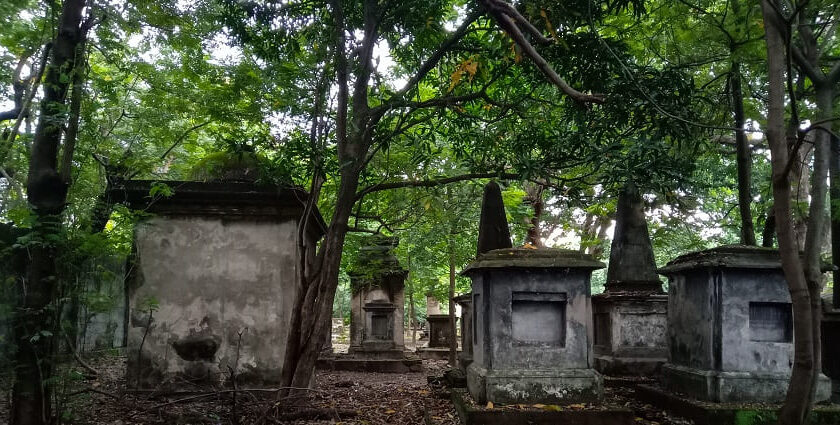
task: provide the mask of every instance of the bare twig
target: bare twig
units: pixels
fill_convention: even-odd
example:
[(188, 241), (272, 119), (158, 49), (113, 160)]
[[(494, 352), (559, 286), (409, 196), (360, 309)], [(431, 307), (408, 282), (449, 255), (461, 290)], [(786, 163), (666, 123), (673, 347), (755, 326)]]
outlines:
[(74, 358), (77, 362), (82, 367), (93, 375), (98, 377), (99, 372), (91, 366), (84, 361), (77, 350), (67, 334), (62, 332), (66, 342)]

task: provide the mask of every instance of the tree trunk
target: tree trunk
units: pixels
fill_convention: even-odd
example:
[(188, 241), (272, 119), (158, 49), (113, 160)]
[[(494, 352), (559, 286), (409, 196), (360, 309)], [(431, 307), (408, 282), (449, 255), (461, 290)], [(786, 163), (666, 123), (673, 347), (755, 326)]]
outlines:
[(57, 334), (56, 312), (61, 310), (53, 305), (57, 291), (56, 260), (57, 248), (54, 241), (60, 236), (61, 216), (66, 200), (67, 189), (58, 174), (57, 158), (62, 126), (65, 120), (63, 114), (70, 77), (64, 73), (74, 68), (75, 55), (81, 32), (80, 27), (85, 0), (66, 0), (63, 4), (51, 60), (47, 70), (40, 115), (31, 150), (27, 189), (28, 200), (36, 216), (36, 222), (30, 234), (31, 239), (41, 241), (28, 247), (30, 256), (25, 281), (18, 281), (20, 293), (14, 327), (15, 337), (18, 342), (15, 376), (12, 398), (11, 425), (48, 424), (51, 419), (52, 358)]
[(354, 202), (360, 174), (356, 162), (351, 162), (342, 172), (335, 212), (328, 228), (317, 259), (316, 274), (310, 278), (310, 282), (304, 285), (298, 296), (290, 325), (290, 337), (287, 346), (283, 369), (283, 385), (296, 389), (309, 387), (319, 352), (323, 343), (323, 332), (326, 331), (323, 318), (331, 315), (332, 305), (337, 287), (344, 241), (348, 228), (348, 223)]
[(772, 248), (774, 246), (775, 232), (775, 216), (774, 207), (771, 205), (770, 209), (767, 212), (764, 227), (762, 233), (762, 247)]
[[(756, 240), (751, 211), (752, 196), (751, 191), (751, 152), (744, 128), (745, 122), (743, 91), (742, 93), (740, 63), (734, 59), (731, 66), (730, 81), (730, 90), (734, 120), (735, 132), (737, 167), (738, 193), (741, 228), (741, 243), (745, 245), (756, 245)], [(735, 54), (732, 50), (729, 54)]]
[(414, 287), (412, 278), (411, 257), (409, 252), (408, 259), (408, 268), (409, 272), (407, 277), (408, 287), (409, 295), (408, 293), (409, 305), (409, 325), (411, 332), (412, 349), (416, 349), (416, 315), (414, 303)]
[(526, 183), (525, 188), (526, 194), (526, 199), (531, 203), (533, 210), (533, 215), (531, 218), (531, 224), (528, 229), (526, 237), (526, 243), (529, 243), (535, 247), (542, 247), (541, 234), (541, 228), (540, 224), (541, 220), (541, 216), (544, 208), (542, 197), (544, 186), (533, 183)]
[(768, 54), (768, 116), (766, 134), (771, 150), (771, 159), (773, 182), (774, 205), (779, 248), (784, 274), (789, 286), (793, 306), (794, 324), (794, 362), (787, 394), (779, 415), (781, 425), (799, 425), (803, 423), (810, 407), (813, 372), (815, 366), (813, 352), (813, 327), (810, 298), (803, 268), (800, 262), (791, 217), (791, 190), (787, 166), (789, 158), (784, 132), (784, 123), (785, 47), (782, 35), (781, 18), (777, 14), (770, 0), (762, 0), (761, 4), (766, 32), (765, 40)]
[(80, 33), (80, 39), (76, 51), (76, 62), (73, 73), (73, 82), (71, 94), (69, 120), (63, 146), (62, 159), (59, 173), (66, 185), (71, 184), (71, 176), (73, 157), (75, 149), (80, 121), (80, 115), (84, 86), (85, 50), (85, 38), (86, 34)]
[(457, 349), (455, 303), (454, 299), (455, 295), (456, 277), (456, 265), (455, 250), (453, 244), (452, 237), (450, 234), (449, 243), (449, 321), (449, 331), (450, 335), (449, 342), (449, 362), (452, 367), (456, 367), (457, 363)]

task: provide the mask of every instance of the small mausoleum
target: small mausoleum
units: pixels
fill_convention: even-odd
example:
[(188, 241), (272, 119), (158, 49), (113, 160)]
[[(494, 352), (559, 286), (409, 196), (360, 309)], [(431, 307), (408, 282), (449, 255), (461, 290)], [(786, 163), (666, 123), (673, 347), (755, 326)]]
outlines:
[[(729, 245), (679, 256), (659, 271), (669, 278), (668, 332), (669, 360), (662, 368), (662, 379), (669, 390), (686, 394), (697, 399), (714, 402), (779, 402), (785, 397), (793, 361), (793, 326), (791, 302), (788, 287), (782, 271), (779, 253), (775, 249), (733, 245)], [(828, 399), (830, 390), (829, 380), (822, 374), (817, 385), (816, 401)]]
[(360, 250), (356, 261), (350, 271), (352, 293), (351, 306), (350, 344), (349, 351), (351, 355), (373, 358), (404, 358), (404, 334), (403, 330), (404, 302), (404, 281), (409, 271), (402, 268), (392, 251), (399, 243), (398, 238), (378, 235), (370, 238)]
[(590, 286), (591, 271), (605, 266), (587, 255), (572, 250), (546, 249), (504, 248), (481, 253), (462, 273), (472, 279), (473, 335), (473, 361), (467, 369), (468, 391), (477, 403), (559, 403), (592, 401), (600, 399), (603, 393), (603, 378), (593, 367)]
[[(315, 243), (324, 234), (325, 223), (316, 209), (303, 218), (307, 193), (301, 190), (241, 181), (166, 181), (128, 181), (111, 191), (112, 198), (132, 208), (150, 214), (135, 227), (132, 257), (127, 276), (128, 322), (127, 337), (128, 385), (142, 387), (181, 386), (194, 383), (215, 384), (229, 377), (230, 369), (236, 370), (239, 383), (268, 384), (280, 382), (292, 309), (300, 284), (298, 278), (302, 262), (313, 258)], [(304, 228), (303, 249), (297, 238), (302, 219)]]

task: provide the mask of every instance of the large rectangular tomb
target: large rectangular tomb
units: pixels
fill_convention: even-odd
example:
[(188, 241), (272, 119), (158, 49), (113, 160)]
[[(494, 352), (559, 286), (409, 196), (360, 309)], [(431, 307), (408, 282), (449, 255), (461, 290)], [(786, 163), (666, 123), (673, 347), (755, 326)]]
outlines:
[[(790, 296), (777, 249), (730, 245), (687, 254), (679, 257), (660, 270), (669, 280), (668, 331), (669, 360), (662, 369), (664, 383), (667, 388), (702, 400), (716, 402), (779, 402), (785, 397), (793, 361), (793, 326)], [(829, 380), (821, 374), (818, 384), (816, 400), (828, 399), (830, 390)]]
[(481, 255), (462, 272), (472, 279), (472, 303), (473, 311), (472, 330), (473, 360), (467, 369), (468, 390), (478, 403), (558, 403), (592, 401), (602, 398), (603, 384), (601, 375), (593, 369), (590, 287), (591, 270), (602, 268), (603, 264), (575, 251), (552, 249), (532, 249), (511, 248), (493, 250)]
[[(315, 244), (324, 232), (324, 223), (316, 209), (308, 219), (303, 250), (299, 247), (297, 236), (307, 194), (301, 190), (259, 185), (249, 182), (128, 181), (110, 194), (115, 200), (151, 214), (135, 227), (132, 261), (128, 268), (127, 289), (129, 316), (127, 335), (127, 381), (130, 386), (153, 388), (188, 386), (194, 384), (217, 384), (229, 377), (234, 368), (241, 384), (275, 384), (280, 382), (291, 313), (300, 283), (298, 279), (301, 261), (313, 259)], [(152, 190), (164, 183), (170, 190)], [(149, 195), (171, 191), (171, 196)]]

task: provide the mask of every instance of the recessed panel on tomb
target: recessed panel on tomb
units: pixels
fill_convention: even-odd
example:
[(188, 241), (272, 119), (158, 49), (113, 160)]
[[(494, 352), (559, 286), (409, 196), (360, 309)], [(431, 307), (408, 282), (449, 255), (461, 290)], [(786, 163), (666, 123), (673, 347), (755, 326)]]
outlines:
[(515, 343), (522, 344), (564, 346), (566, 325), (565, 313), (566, 309), (566, 294), (547, 294), (518, 292), (512, 295), (512, 336)]
[(389, 335), (388, 334), (388, 321), (389, 317), (386, 315), (380, 315), (374, 314), (371, 319), (372, 325), (372, 337), (375, 339), (387, 339)]
[(790, 303), (749, 302), (749, 322), (750, 338), (752, 341), (767, 342), (785, 342), (790, 343), (793, 339), (793, 333), (792, 312)]

